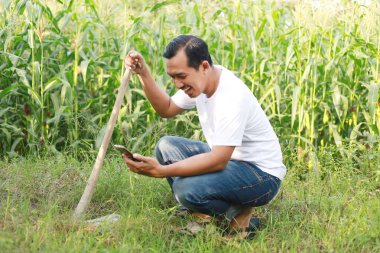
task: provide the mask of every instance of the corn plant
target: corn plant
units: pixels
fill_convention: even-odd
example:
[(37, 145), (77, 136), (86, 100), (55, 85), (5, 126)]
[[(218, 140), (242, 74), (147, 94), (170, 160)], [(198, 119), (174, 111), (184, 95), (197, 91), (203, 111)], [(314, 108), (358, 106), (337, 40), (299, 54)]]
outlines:
[[(94, 150), (99, 142), (113, 106), (116, 90), (123, 72), (123, 58), (130, 49), (136, 49), (142, 53), (158, 83), (172, 95), (176, 90), (166, 74), (162, 58), (162, 53), (167, 43), (178, 34), (189, 33), (197, 35), (207, 41), (215, 63), (220, 64), (234, 71), (247, 85), (257, 98), (273, 125), (282, 143), (301, 152), (311, 152), (329, 145), (339, 146), (342, 156), (351, 155), (355, 160), (361, 161), (356, 152), (379, 148), (380, 118), (379, 92), (380, 34), (380, 5), (374, 1), (369, 7), (350, 2), (332, 3), (320, 1), (326, 5), (316, 5), (306, 2), (256, 1), (178, 1), (148, 2), (136, 0), (127, 2), (119, 1), (109, 2), (89, 0), (55, 1), (3, 1), (1, 6), (0, 95), (0, 135), (3, 155), (25, 154), (29, 152), (71, 152), (75, 155)], [(146, 100), (137, 78), (133, 77), (130, 84), (114, 135), (114, 142), (127, 142), (132, 140), (140, 144), (135, 149), (152, 150), (157, 139), (164, 134), (174, 134), (202, 139), (202, 135), (194, 111), (170, 120), (160, 119)]]

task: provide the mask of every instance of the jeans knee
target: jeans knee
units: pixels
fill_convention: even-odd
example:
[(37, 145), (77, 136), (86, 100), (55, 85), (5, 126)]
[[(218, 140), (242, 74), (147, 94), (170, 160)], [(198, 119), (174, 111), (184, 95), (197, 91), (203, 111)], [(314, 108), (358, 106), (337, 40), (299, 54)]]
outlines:
[(165, 137), (161, 137), (157, 143), (155, 149), (156, 157), (160, 164), (165, 164), (164, 152), (171, 148), (172, 144), (171, 137), (169, 136), (163, 136)]
[(202, 204), (203, 198), (199, 191), (198, 191), (196, 186), (193, 186), (187, 182), (186, 183), (186, 179), (178, 179), (180, 180), (176, 180), (173, 184), (173, 190), (175, 197), (179, 203), (188, 208), (193, 210), (195, 209)]
[(174, 137), (172, 136), (164, 136), (160, 138), (156, 145), (156, 151), (160, 151), (161, 152), (170, 148), (173, 146), (173, 141)]
[(190, 191), (189, 192), (185, 192), (179, 193), (178, 194), (174, 192), (174, 195), (177, 201), (182, 205), (194, 211), (194, 210), (198, 210), (198, 208), (202, 206), (199, 199)]
[(155, 151), (156, 153), (156, 157), (160, 164), (169, 164), (174, 162), (175, 161), (181, 160), (185, 158), (183, 152), (179, 147), (180, 143), (178, 141), (178, 137), (170, 136), (165, 136), (160, 138), (156, 145)]

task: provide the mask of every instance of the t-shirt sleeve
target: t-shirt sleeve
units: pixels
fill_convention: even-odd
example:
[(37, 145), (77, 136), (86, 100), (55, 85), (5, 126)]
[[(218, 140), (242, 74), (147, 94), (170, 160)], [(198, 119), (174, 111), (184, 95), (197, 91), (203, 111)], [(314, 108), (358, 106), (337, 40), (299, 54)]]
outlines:
[(183, 109), (190, 109), (194, 108), (195, 104), (196, 104), (195, 99), (196, 98), (190, 98), (184, 91), (180, 90), (178, 90), (171, 98), (174, 103), (179, 107)]
[(223, 103), (218, 103), (216, 112), (214, 116), (214, 126), (213, 145), (230, 146), (241, 146), (246, 126), (248, 120), (250, 107), (252, 104), (247, 100), (242, 97), (237, 97), (233, 98), (229, 98), (229, 100), (224, 100)]

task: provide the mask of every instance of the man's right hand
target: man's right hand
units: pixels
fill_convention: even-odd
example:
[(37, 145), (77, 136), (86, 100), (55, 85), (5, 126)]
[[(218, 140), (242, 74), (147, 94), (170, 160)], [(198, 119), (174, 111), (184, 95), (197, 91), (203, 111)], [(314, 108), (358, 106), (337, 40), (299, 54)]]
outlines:
[(181, 108), (174, 103), (172, 103), (170, 96), (162, 89), (156, 84), (150, 71), (146, 64), (144, 59), (141, 54), (133, 50), (131, 50), (127, 55), (125, 59), (125, 68), (130, 69), (138, 75), (147, 98), (157, 113), (162, 117), (171, 117), (185, 110)]
[(144, 75), (144, 72), (147, 71), (147, 67), (144, 59), (141, 54), (133, 50), (131, 50), (127, 55), (125, 59), (125, 67), (130, 69), (134, 72), (139, 75)]

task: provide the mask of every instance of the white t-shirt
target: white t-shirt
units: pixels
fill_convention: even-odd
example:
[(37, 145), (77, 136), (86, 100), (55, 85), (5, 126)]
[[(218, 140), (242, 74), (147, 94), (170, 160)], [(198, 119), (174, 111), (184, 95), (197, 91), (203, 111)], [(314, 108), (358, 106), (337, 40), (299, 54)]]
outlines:
[(223, 146), (236, 146), (231, 159), (253, 162), (263, 171), (275, 176), (282, 180), (286, 173), (286, 168), (282, 161), (282, 154), (278, 139), (267, 117), (255, 97), (245, 84), (230, 71), (222, 66), (214, 66), (222, 70), (218, 87), (214, 94), (209, 98), (203, 93), (195, 98), (191, 98), (180, 89), (172, 97), (172, 101), (181, 108), (186, 109), (191, 109), (196, 106), (202, 129), (208, 144), (211, 149), (214, 145)]

